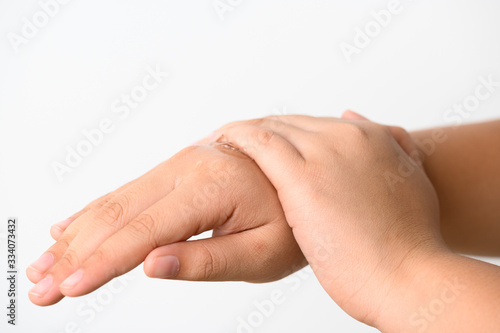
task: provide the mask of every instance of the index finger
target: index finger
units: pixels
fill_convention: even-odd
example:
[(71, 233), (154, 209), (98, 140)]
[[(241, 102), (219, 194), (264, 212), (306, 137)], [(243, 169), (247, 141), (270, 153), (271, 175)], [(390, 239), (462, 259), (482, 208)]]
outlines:
[(213, 193), (218, 199), (216, 204), (211, 198), (201, 198), (193, 193), (193, 189), (199, 188), (199, 183), (193, 181), (191, 185), (186, 182), (138, 216), (132, 221), (102, 244), (81, 266), (78, 270), (61, 284), (60, 291), (67, 296), (78, 296), (86, 294), (96, 289), (114, 278), (131, 270), (141, 263), (153, 249), (160, 246), (188, 239), (192, 236), (214, 228), (224, 223), (234, 210), (234, 206), (230, 201), (229, 196), (222, 191), (218, 193)]
[(285, 137), (289, 135), (281, 135), (284, 128), (273, 130), (269, 128), (245, 124), (231, 126), (225, 127), (218, 131), (225, 141), (229, 142), (239, 148), (254, 160), (278, 191), (284, 186), (286, 181), (293, 179), (300, 175), (298, 172), (305, 162), (304, 158), (298, 148)]

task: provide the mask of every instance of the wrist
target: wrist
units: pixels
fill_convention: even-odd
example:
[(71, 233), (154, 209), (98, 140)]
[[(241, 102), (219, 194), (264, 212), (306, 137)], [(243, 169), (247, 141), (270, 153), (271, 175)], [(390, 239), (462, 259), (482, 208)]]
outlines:
[(374, 326), (383, 332), (424, 332), (439, 320), (439, 315), (459, 297), (464, 287), (458, 275), (444, 268), (449, 266), (462, 257), (453, 253), (443, 246), (419, 251), (404, 261), (395, 273), (393, 279), (389, 282), (391, 286), (387, 293)]

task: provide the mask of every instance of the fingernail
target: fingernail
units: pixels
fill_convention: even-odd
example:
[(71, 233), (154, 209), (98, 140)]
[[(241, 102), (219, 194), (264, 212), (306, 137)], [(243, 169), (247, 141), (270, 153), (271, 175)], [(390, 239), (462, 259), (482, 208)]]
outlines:
[(78, 270), (67, 278), (63, 282), (60, 286), (61, 288), (70, 289), (74, 287), (79, 283), (83, 276), (83, 271), (80, 269)]
[(51, 234), (55, 234), (60, 236), (64, 231), (64, 230), (57, 225), (52, 225), (50, 230)]
[(51, 275), (47, 275), (45, 278), (40, 281), (31, 289), (29, 293), (41, 298), (42, 297), (46, 294), (51, 287), (53, 283), (53, 280)]
[(55, 224), (52, 226), (56, 226), (62, 229), (66, 229), (72, 221), (72, 219), (68, 219), (70, 218), (66, 219)]
[(151, 275), (158, 278), (173, 278), (177, 276), (179, 272), (180, 266), (178, 258), (174, 256), (162, 256), (164, 257), (159, 257), (154, 261), (153, 268)]
[(41, 256), (29, 266), (31, 268), (41, 273), (45, 272), (46, 271), (53, 265), (54, 261), (54, 257), (52, 253), (48, 252)]

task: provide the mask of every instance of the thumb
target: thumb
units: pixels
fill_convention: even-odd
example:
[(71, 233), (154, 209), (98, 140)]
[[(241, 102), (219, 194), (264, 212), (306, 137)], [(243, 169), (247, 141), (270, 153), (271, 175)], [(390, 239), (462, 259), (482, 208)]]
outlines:
[[(231, 281), (266, 282), (277, 280), (305, 266), (305, 260), (293, 237), (283, 237), (284, 227), (289, 229), (288, 225), (269, 224), (259, 228), (248, 230), (243, 232), (199, 240), (179, 242), (159, 247), (152, 251), (144, 261), (144, 270), (147, 276), (154, 278), (165, 278), (178, 280), (199, 281)], [(291, 233), (291, 229), (286, 231)]]

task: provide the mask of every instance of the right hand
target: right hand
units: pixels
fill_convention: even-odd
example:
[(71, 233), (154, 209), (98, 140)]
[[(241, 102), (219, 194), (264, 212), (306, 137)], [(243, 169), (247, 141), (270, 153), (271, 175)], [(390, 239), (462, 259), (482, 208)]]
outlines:
[[(44, 306), (54, 304), (65, 296), (79, 296), (89, 293), (114, 278), (129, 271), (145, 260), (144, 270), (149, 277), (189, 280), (223, 281), (238, 280), (254, 282), (265, 282), (279, 279), (303, 267), (306, 263), (286, 221), (275, 189), (253, 161), (245, 155), (223, 144), (193, 146), (187, 148), (141, 177), (94, 202), (62, 224), (52, 228), (51, 232), (57, 242), (45, 252), (43, 257), (26, 269), (28, 278), (37, 285), (30, 291), (30, 298), (33, 303)], [(187, 241), (191, 236), (213, 229), (213, 238), (192, 241)], [(74, 281), (78, 280), (73, 287), (63, 283), (71, 275)]]

